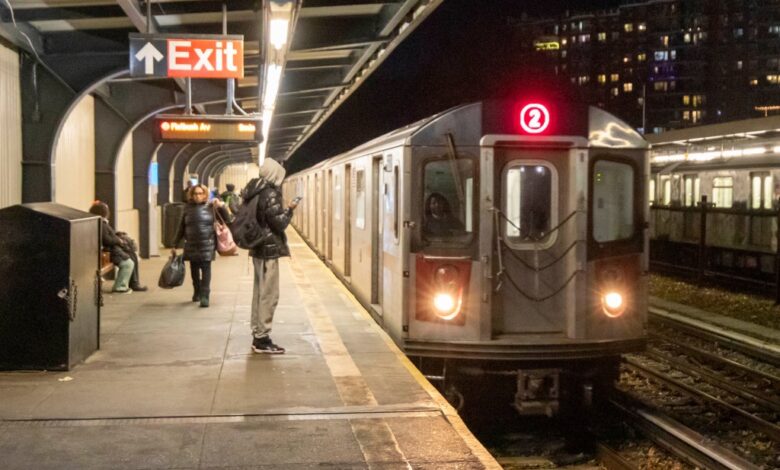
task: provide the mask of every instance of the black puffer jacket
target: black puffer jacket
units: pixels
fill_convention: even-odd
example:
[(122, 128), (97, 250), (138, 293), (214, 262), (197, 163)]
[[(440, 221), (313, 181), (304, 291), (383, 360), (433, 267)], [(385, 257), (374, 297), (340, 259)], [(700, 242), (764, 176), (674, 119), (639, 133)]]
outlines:
[(128, 251), (131, 247), (127, 247), (123, 240), (117, 235), (106, 219), (101, 218), (101, 232), (102, 250), (110, 253), (110, 259), (113, 264), (118, 265), (122, 262), (130, 258)]
[[(184, 259), (189, 261), (202, 262), (213, 261), (215, 257), (216, 241), (216, 235), (214, 227), (214, 220), (213, 205), (205, 203), (188, 203), (185, 208), (184, 213), (177, 232), (175, 247), (183, 239), (185, 240), (184, 251)], [(228, 221), (230, 216), (224, 208), (219, 208), (223, 220)]]
[(265, 259), (274, 259), (285, 256), (290, 256), (285, 230), (289, 224), (293, 214), (291, 209), (283, 207), (283, 197), (277, 186), (263, 178), (251, 180), (242, 195), (245, 204), (253, 197), (257, 195), (259, 199), (257, 205), (256, 218), (261, 227), (267, 227), (270, 231), (269, 236), (265, 237), (263, 243), (250, 250), (250, 256)]

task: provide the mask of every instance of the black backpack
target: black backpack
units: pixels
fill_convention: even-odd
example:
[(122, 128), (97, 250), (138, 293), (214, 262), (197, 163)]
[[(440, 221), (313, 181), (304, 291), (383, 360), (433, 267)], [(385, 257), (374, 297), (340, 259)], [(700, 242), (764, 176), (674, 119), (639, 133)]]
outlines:
[(269, 188), (265, 188), (253, 196), (249, 200), (245, 200), (239, 207), (233, 222), (229, 227), (234, 241), (240, 248), (249, 250), (260, 245), (273, 234), (267, 225), (259, 223), (257, 215), (258, 205), (262, 194)]

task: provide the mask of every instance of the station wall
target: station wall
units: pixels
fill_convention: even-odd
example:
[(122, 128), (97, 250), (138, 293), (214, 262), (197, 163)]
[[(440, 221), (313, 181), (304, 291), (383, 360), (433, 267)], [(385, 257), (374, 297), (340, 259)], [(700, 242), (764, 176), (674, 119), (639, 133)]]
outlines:
[(88, 210), (95, 198), (95, 141), (94, 98), (86, 95), (75, 107), (63, 127), (55, 150), (54, 173), (54, 202), (72, 207), (84, 211)]
[(0, 44), (0, 208), (21, 203), (22, 189), (22, 122), (19, 68), (19, 56), (15, 51)]
[(126, 232), (135, 240), (140, 240), (139, 233), (139, 216), (138, 211), (134, 209), (133, 202), (134, 191), (133, 184), (133, 146), (132, 133), (131, 136), (124, 141), (118, 156), (115, 168), (115, 178), (116, 184), (117, 206), (115, 210), (116, 216), (116, 230)]

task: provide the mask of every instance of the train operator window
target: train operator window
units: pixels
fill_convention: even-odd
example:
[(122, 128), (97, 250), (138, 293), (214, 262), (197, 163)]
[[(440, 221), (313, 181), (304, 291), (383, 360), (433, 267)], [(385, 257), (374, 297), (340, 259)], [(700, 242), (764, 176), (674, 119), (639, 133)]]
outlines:
[(424, 165), (423, 235), (426, 240), (433, 241), (452, 241), (469, 243), (472, 237), (473, 227), (474, 167), (472, 160), (461, 158), (456, 160), (451, 159), (430, 161)]
[(593, 185), (592, 213), (593, 219), (593, 238), (600, 243), (627, 239), (632, 237), (636, 230), (635, 225), (634, 206), (635, 170), (630, 164), (607, 160), (599, 160), (594, 165), (592, 186)]
[(551, 230), (554, 221), (553, 192), (556, 185), (557, 177), (553, 167), (546, 163), (524, 161), (522, 165), (509, 166), (504, 173), (504, 220), (503, 226), (506, 239), (509, 244), (515, 248), (538, 248), (539, 243), (548, 244), (554, 242)]

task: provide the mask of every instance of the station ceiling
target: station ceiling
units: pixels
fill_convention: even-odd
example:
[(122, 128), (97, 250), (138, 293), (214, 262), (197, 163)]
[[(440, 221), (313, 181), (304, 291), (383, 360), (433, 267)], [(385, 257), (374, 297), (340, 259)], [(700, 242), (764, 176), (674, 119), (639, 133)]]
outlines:
[[(289, 158), (405, 39), (441, 4), (443, 0), (299, 0), (294, 4), (297, 10), (283, 76), (267, 141), (269, 157), (281, 160)], [(40, 62), (77, 92), (104, 76), (128, 67), (128, 33), (147, 32), (146, 2), (141, 0), (0, 0), (0, 36), (40, 58)], [(246, 76), (237, 85), (237, 101), (246, 112), (258, 112), (258, 76), (263, 60), (260, 47), (263, 0), (154, 0), (151, 5), (152, 31), (160, 33), (218, 34), (223, 32), (223, 3), (226, 7), (227, 34), (244, 34)], [(195, 107), (201, 113), (223, 113), (225, 105), (213, 105), (206, 101)], [(161, 84), (182, 93), (182, 80), (157, 79)], [(138, 79), (119, 76), (112, 83)], [(102, 93), (108, 97), (111, 92), (109, 83)], [(197, 92), (192, 102), (199, 103)], [(7, 6), (9, 2), (13, 9), (13, 16)]]

